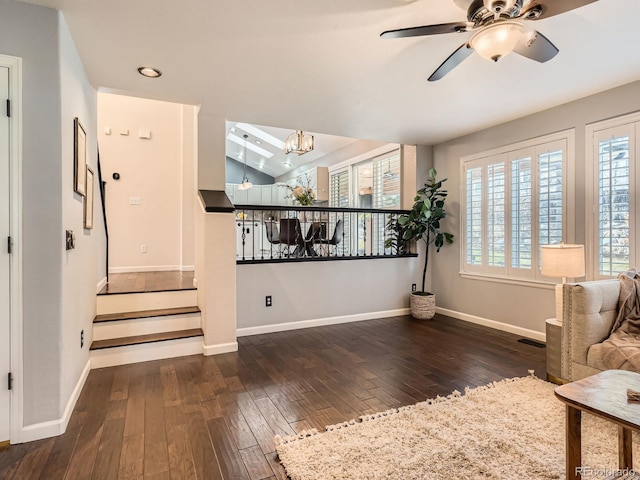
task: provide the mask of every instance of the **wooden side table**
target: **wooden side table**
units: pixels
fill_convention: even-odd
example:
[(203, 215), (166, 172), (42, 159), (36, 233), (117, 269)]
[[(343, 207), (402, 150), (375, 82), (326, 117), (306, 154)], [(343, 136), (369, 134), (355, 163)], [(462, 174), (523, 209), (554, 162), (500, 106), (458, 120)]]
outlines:
[[(631, 431), (640, 431), (640, 404), (627, 402), (627, 388), (640, 392), (640, 374), (628, 371), (614, 370), (608, 370), (586, 378), (554, 388), (556, 397), (566, 404), (566, 479), (581, 479), (581, 412), (585, 411), (610, 421), (618, 426), (618, 467), (620, 471), (633, 469)], [(640, 479), (640, 475), (632, 474), (624, 477), (613, 475), (607, 479), (621, 478), (630, 479)]]

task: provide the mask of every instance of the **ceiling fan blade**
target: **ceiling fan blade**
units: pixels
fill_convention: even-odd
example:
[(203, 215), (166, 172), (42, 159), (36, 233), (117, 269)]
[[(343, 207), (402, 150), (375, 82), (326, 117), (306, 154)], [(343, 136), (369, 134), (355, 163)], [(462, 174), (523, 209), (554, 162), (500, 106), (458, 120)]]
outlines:
[(473, 48), (467, 43), (462, 45), (447, 58), (433, 73), (428, 79), (430, 82), (439, 80), (452, 70), (474, 52)]
[[(534, 20), (547, 18), (576, 9), (595, 2), (599, 0), (531, 0), (522, 10), (522, 16), (529, 19)], [(540, 11), (540, 15), (532, 15), (536, 11)]]
[(515, 52), (523, 56), (542, 63), (547, 62), (557, 55), (559, 51), (557, 47), (542, 34), (537, 31), (533, 31), (525, 33), (514, 50)]
[(383, 38), (399, 38), (431, 35), (451, 33), (462, 32), (467, 31), (470, 25), (466, 22), (455, 22), (453, 23), (439, 24), (416, 27), (405, 28), (401, 29), (385, 31), (379, 35)]

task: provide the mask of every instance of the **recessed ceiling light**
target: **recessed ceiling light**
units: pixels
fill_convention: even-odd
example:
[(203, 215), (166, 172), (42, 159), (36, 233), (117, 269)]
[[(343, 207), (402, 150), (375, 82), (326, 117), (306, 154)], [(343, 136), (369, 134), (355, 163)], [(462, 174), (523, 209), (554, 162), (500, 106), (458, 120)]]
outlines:
[(154, 78), (160, 77), (163, 73), (161, 71), (155, 68), (151, 67), (138, 67), (138, 72), (145, 77)]
[(231, 127), (229, 130), (232, 132), (236, 132), (236, 128), (235, 127)]
[(260, 140), (256, 139), (255, 142), (256, 144), (261, 145), (262, 143)]

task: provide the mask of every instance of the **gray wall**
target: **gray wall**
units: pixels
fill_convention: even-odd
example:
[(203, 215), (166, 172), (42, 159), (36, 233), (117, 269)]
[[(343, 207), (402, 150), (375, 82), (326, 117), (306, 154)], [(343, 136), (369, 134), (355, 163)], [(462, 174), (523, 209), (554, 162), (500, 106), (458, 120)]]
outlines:
[(0, 53), (21, 57), (23, 61), (23, 152), (22, 167), (23, 229), (22, 233), (23, 275), (24, 421), (26, 425), (59, 418), (60, 406), (60, 382), (61, 362), (60, 353), (62, 304), (61, 299), (62, 279), (60, 273), (63, 253), (62, 204), (60, 73), (58, 61), (58, 13), (54, 10), (10, 0), (0, 0)]
[[(60, 417), (89, 359), (89, 349), (92, 339), (92, 323), (96, 313), (96, 279), (102, 279), (106, 272), (104, 260), (105, 238), (97, 171), (97, 95), (87, 78), (81, 61), (63, 16), (59, 13), (59, 34), (61, 87), (62, 175), (62, 206), (63, 210), (62, 229), (73, 229), (76, 236), (76, 246), (74, 250), (63, 252), (62, 265), (62, 314), (59, 320), (62, 326), (61, 345), (61, 369), (60, 382), (61, 394)], [(94, 171), (94, 192), (93, 207), (94, 229), (83, 229), (84, 210), (83, 197), (73, 191), (74, 126), (72, 121), (75, 117), (79, 118), (87, 135), (87, 165)], [(84, 329), (85, 347), (80, 347), (80, 334)]]
[[(243, 328), (374, 312), (380, 312), (408, 307), (411, 284), (416, 283), (421, 274), (418, 259), (414, 258), (290, 263), (237, 265), (237, 328)], [(265, 295), (272, 295), (273, 307), (265, 307)]]
[(434, 146), (434, 164), (439, 176), (448, 177), (449, 205), (450, 216), (446, 225), (452, 231), (457, 233), (456, 248), (443, 249), (434, 259), (432, 273), (433, 289), (437, 294), (438, 306), (466, 314), (477, 316), (544, 333), (544, 320), (554, 316), (554, 291), (550, 289), (504, 284), (472, 279), (464, 279), (459, 275), (460, 267), (460, 161), (461, 157), (551, 133), (575, 128), (575, 155), (576, 161), (575, 178), (568, 180), (575, 183), (576, 227), (576, 243), (585, 243), (585, 124), (640, 110), (640, 82), (636, 82), (595, 95)]
[[(237, 161), (227, 156), (226, 159), (226, 170), (225, 175), (226, 179), (226, 183), (238, 184), (242, 183), (244, 172), (244, 164)], [(248, 166), (247, 167), (247, 174), (251, 182), (255, 185), (269, 185), (274, 184), (274, 177)]]
[[(24, 426), (59, 420), (88, 357), (87, 345), (80, 351), (78, 330), (83, 327), (89, 335), (95, 301), (96, 278), (100, 276), (96, 263), (100, 257), (99, 226), (86, 240), (82, 225), (82, 200), (72, 190), (73, 168), (73, 116), (79, 116), (83, 119), (88, 138), (88, 162), (95, 168), (95, 93), (86, 80), (67, 29), (55, 10), (11, 0), (0, 0), (0, 53), (23, 58), (22, 106), (23, 149), (22, 166), (23, 231), (20, 239), (23, 257), (23, 401)], [(71, 228), (76, 232), (77, 250), (67, 255), (64, 248), (64, 228)]]

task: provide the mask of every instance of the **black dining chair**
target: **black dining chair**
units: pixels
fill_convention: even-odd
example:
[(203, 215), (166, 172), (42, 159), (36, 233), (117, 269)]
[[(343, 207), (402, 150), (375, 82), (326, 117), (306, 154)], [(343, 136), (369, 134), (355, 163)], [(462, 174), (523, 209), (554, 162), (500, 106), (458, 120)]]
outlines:
[(333, 246), (334, 250), (341, 241), (342, 241), (344, 232), (344, 224), (342, 219), (339, 219), (336, 224), (334, 230), (332, 237), (329, 239), (321, 237), (314, 239), (314, 243), (320, 244), (326, 246), (326, 255), (330, 255), (330, 247)]
[(266, 221), (265, 223), (266, 237), (269, 243), (276, 248), (276, 253), (279, 258), (282, 254), (282, 243), (280, 238), (280, 234), (277, 226), (274, 221)]
[[(300, 256), (304, 250), (304, 239), (299, 219), (295, 218), (289, 219), (280, 219), (280, 243), (286, 246), (286, 254), (289, 256)], [(295, 246), (294, 252), (291, 252), (291, 246)]]

